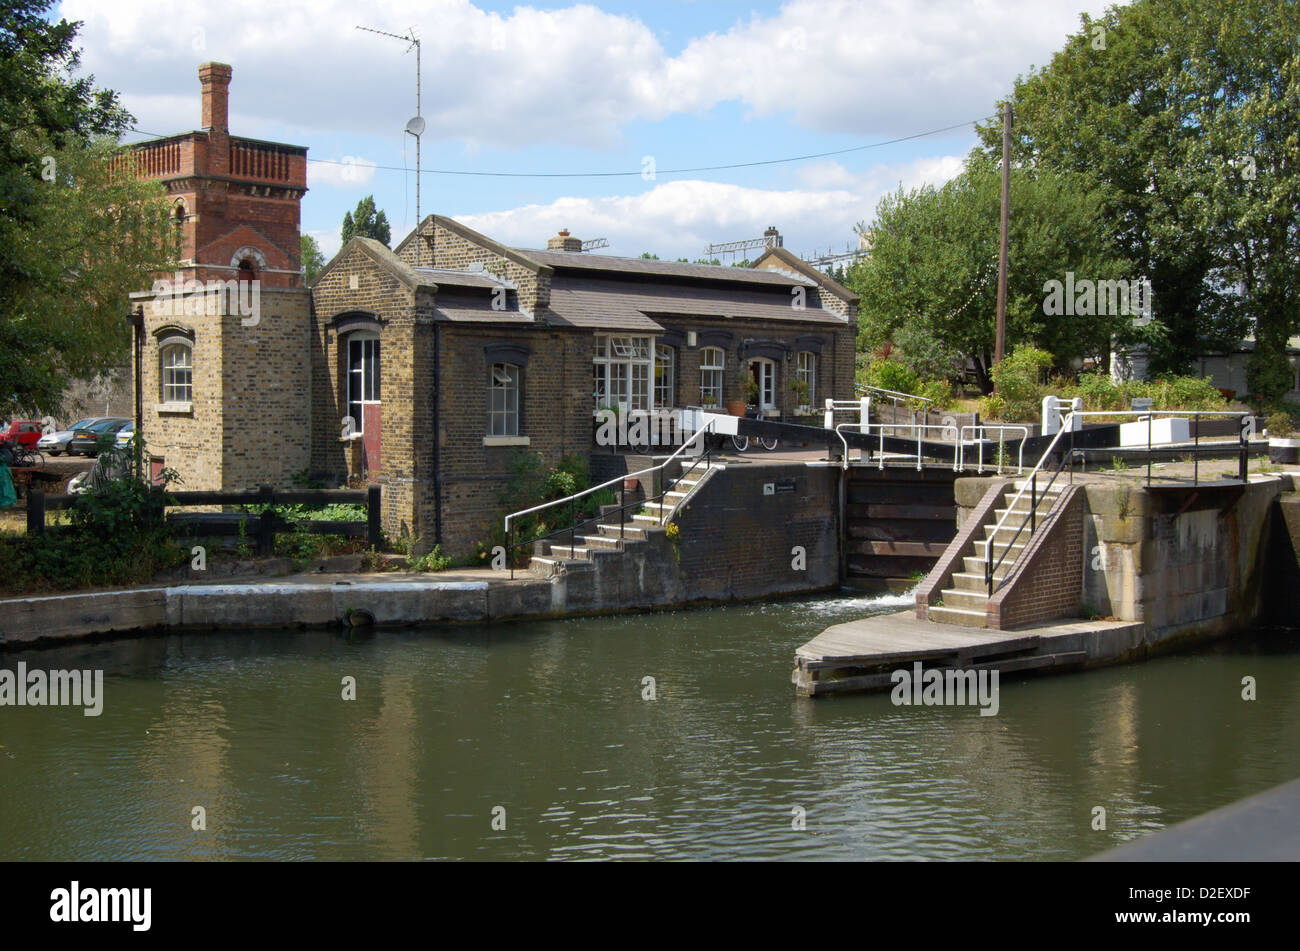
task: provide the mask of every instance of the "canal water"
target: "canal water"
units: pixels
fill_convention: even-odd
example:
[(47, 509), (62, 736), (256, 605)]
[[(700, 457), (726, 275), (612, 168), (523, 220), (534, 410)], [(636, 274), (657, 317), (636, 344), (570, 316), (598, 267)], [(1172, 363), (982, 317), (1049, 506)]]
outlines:
[[(894, 707), (887, 693), (812, 700), (796, 698), (789, 679), (794, 649), (829, 624), (899, 607), (901, 601), (835, 597), (631, 616), (371, 633), (219, 632), (133, 639), (0, 656), (0, 668), (103, 669), (104, 712), (91, 718), (74, 708), (0, 706), (0, 859), (106, 860), (119, 859), (1077, 859), (1300, 776), (1300, 633), (1260, 632), (1190, 654), (1081, 674), (1003, 681), (998, 715), (981, 717), (977, 707)], [(1255, 678), (1258, 699), (1242, 700), (1244, 677)], [(341, 699), (348, 677), (356, 679), (356, 700)], [(202, 807), (207, 829), (195, 830), (195, 807)]]

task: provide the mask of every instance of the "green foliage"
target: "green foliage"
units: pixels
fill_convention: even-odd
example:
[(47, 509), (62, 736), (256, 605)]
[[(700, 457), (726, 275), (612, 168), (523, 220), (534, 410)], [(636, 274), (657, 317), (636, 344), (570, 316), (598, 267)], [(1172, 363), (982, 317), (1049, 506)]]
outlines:
[[(77, 496), (68, 513), (70, 522), (65, 526), (49, 527), (39, 536), (0, 535), (0, 564), (6, 565), (0, 585), (13, 592), (141, 583), (161, 571), (184, 564), (190, 550), (173, 540), (164, 522), (165, 487), (179, 480), (174, 470), (163, 470), (163, 488), (152, 487), (137, 464), (122, 477), (108, 480), (102, 488)], [(140, 459), (140, 442), (136, 440), (136, 460)]]
[[(950, 379), (964, 370), (964, 357), (973, 360), (985, 391), (991, 388), (988, 371), (994, 351), (1000, 194), (1000, 169), (977, 151), (968, 158), (963, 173), (939, 188), (929, 186), (884, 196), (871, 226), (862, 226), (872, 242), (872, 255), (849, 268), (846, 284), (860, 295), (858, 349), (867, 352), (896, 347), (921, 379)], [(1112, 336), (1133, 336), (1128, 317), (1092, 317), (1083, 321), (1044, 314), (1045, 280), (1064, 280), (1067, 271), (1096, 280), (1133, 277), (1131, 263), (1118, 253), (1099, 189), (1073, 173), (1013, 168), (1011, 177), (1012, 205), (1007, 322), (1008, 341), (1046, 349), (1061, 366), (1077, 355), (1101, 357), (1109, 353)]]
[(318, 272), (324, 267), (326, 261), (317, 241), (311, 236), (307, 234), (302, 234), (300, 240), (300, 253), (301, 263), (304, 268), (304, 282), (309, 282), (313, 280)]
[(902, 393), (915, 394), (919, 388), (919, 379), (916, 373), (902, 361), (891, 357), (872, 362), (867, 368), (865, 376), (869, 385)]
[[(1279, 396), (1286, 381), (1278, 360), (1288, 336), (1300, 328), (1300, 170), (1295, 129), (1300, 128), (1300, 62), (1294, 53), (1300, 29), (1300, 5), (1264, 0), (1144, 0), (1110, 7), (1098, 20), (1087, 17), (1047, 66), (1017, 80), (1011, 99), (1014, 108), (1013, 161), (1021, 166), (1080, 175), (1104, 197), (1103, 219), (1117, 223), (1119, 248), (1152, 283), (1155, 315), (1165, 330), (1151, 352), (1154, 373), (1185, 373), (1199, 354), (1232, 346), (1253, 328), (1257, 346), (1251, 359), (1250, 387), (1258, 396)], [(1001, 152), (1000, 121), (978, 127), (990, 160)]]
[(360, 201), (354, 211), (345, 213), (341, 231), (342, 244), (346, 244), (354, 236), (373, 238), (388, 247), (391, 240), (391, 230), (385, 212), (377, 210), (373, 195), (369, 195)]
[(1053, 362), (1051, 354), (1026, 345), (1017, 348), (1005, 357), (1002, 362), (994, 367), (992, 374), (996, 387), (995, 394), (983, 400), (981, 412), (986, 418), (1014, 422), (1033, 422), (1041, 417), (1041, 401), (1047, 390), (1044, 384), (1046, 374)]
[(431, 551), (420, 557), (408, 557), (408, 564), (409, 570), (419, 572), (440, 572), (445, 571), (452, 567), (453, 563), (452, 559), (443, 555), (438, 544)]
[[(510, 476), (499, 498), (503, 518), (493, 520), (493, 526), (488, 538), (476, 544), (475, 556), (469, 559), (470, 564), (487, 560), (492, 548), (507, 542), (502, 523), (505, 514), (522, 510), (583, 491), (590, 486), (589, 463), (585, 456), (576, 453), (563, 456), (554, 467), (547, 467), (540, 452), (516, 451), (510, 461)], [(568, 527), (571, 523), (570, 506), (562, 505), (514, 521), (514, 543), (519, 546), (516, 557), (525, 561), (530, 553), (527, 543)], [(617, 496), (610, 488), (577, 499), (572, 518), (580, 519), (595, 517), (602, 505), (614, 504)]]
[(1296, 429), (1296, 423), (1293, 414), (1283, 411), (1276, 411), (1265, 418), (1265, 426), (1270, 437), (1285, 438), (1295, 437)]

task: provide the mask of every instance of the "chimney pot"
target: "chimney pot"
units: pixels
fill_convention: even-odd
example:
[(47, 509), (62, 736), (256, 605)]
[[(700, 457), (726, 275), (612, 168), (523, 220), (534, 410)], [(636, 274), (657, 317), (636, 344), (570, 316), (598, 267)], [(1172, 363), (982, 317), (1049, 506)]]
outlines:
[(565, 229), (558, 232), (557, 236), (549, 239), (547, 245), (547, 250), (559, 251), (582, 252), (582, 239), (571, 236), (569, 230)]

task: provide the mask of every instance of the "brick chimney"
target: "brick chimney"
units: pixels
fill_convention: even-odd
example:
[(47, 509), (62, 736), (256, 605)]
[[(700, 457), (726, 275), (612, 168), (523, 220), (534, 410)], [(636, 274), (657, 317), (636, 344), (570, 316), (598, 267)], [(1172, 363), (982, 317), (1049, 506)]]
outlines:
[(764, 232), (764, 238), (765, 246), (769, 248), (783, 246), (783, 239), (778, 230), (775, 226), (769, 226)]
[(228, 134), (228, 89), (232, 74), (232, 67), (222, 63), (209, 62), (199, 65), (198, 73), (202, 88), (202, 128), (224, 134)]
[(206, 170), (212, 174), (223, 175), (229, 174), (230, 162), (230, 151), (228, 127), (228, 89), (232, 73), (232, 67), (222, 63), (209, 62), (199, 65), (198, 73), (202, 88), (202, 127), (208, 131), (208, 147), (206, 151)]
[(572, 237), (567, 229), (558, 232), (557, 236), (548, 239), (547, 250), (557, 251), (582, 252), (582, 240), (576, 237)]

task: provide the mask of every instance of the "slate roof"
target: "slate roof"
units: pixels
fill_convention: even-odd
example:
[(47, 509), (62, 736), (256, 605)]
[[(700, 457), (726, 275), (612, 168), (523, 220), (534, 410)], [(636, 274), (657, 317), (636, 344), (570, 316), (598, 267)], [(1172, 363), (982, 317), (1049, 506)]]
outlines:
[(682, 286), (637, 284), (614, 280), (588, 280), (571, 277), (554, 281), (551, 290), (550, 308), (557, 322), (574, 326), (656, 333), (664, 329), (655, 317), (706, 316), (791, 321), (799, 323), (825, 323), (844, 325), (844, 319), (808, 300), (803, 310), (794, 310), (788, 294), (744, 290), (724, 291)]
[(813, 280), (789, 271), (696, 264), (604, 255), (585, 252), (567, 252), (516, 248), (515, 251), (541, 264), (560, 270), (601, 271), (648, 278), (669, 277), (711, 280), (772, 286), (817, 286)]

